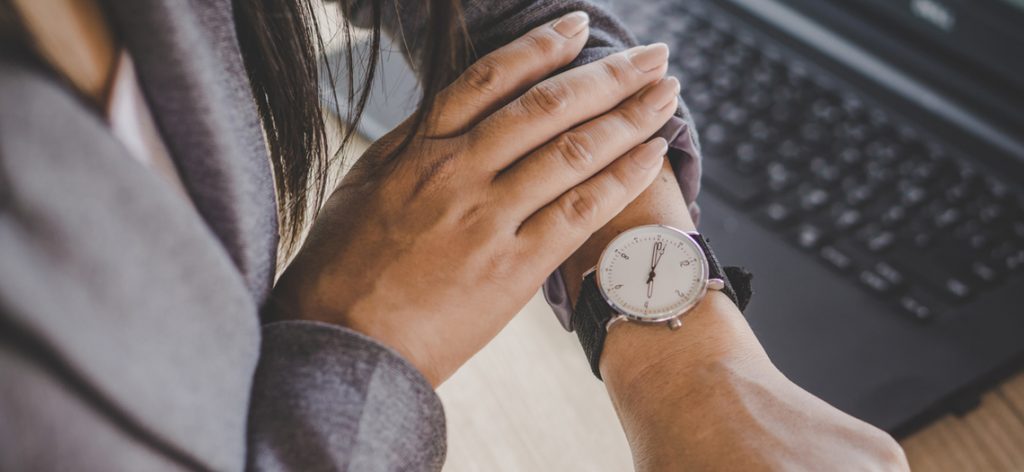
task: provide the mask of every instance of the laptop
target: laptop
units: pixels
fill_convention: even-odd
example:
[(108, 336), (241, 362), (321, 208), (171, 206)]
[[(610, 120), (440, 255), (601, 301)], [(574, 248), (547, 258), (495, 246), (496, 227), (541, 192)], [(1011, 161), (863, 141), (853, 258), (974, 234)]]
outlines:
[[(745, 265), (755, 273), (755, 297), (746, 315), (775, 364), (796, 383), (841, 409), (899, 436), (948, 411), (963, 413), (978, 403), (980, 393), (1017, 369), (1024, 358), (1024, 190), (1024, 36), (1024, 0), (646, 0), (611, 5), (644, 41), (666, 41), (673, 50), (671, 73), (679, 77), (700, 134), (704, 156), (701, 232), (709, 236), (724, 263)], [(416, 84), (398, 52), (385, 53), (380, 78), (361, 130), (370, 140), (378, 137), (413, 111)]]
[(746, 316), (775, 364), (793, 381), (843, 410), (895, 434), (903, 436), (941, 413), (966, 411), (978, 404), (980, 393), (1019, 367), (1024, 347), (1024, 71), (1024, 0), (666, 0), (615, 4), (622, 18), (647, 41), (668, 41), (673, 52), (671, 73), (678, 76), (701, 137), (704, 159), (701, 232), (708, 235), (724, 263), (746, 265), (755, 273), (755, 296)]

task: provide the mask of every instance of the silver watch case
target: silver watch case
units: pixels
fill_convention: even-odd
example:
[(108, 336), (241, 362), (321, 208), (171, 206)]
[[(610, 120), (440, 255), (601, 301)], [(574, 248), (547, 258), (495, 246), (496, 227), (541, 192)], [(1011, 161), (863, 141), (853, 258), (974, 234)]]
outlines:
[[(688, 232), (666, 225), (646, 225), (634, 227), (620, 234), (608, 244), (602, 252), (597, 265), (583, 274), (584, 278), (594, 271), (598, 291), (615, 313), (605, 326), (606, 331), (619, 321), (632, 321), (647, 324), (657, 324), (667, 322), (670, 329), (678, 329), (682, 324), (682, 318), (701, 302), (705, 297), (708, 290), (722, 290), (725, 284), (723, 280), (718, 278), (709, 278), (709, 267), (707, 257), (696, 239), (700, 235), (695, 232)], [(605, 292), (601, 280), (601, 271), (597, 270), (602, 265), (609, 252), (609, 248), (613, 247), (618, 240), (628, 236), (636, 229), (656, 227), (673, 231), (680, 234), (693, 245), (700, 257), (703, 283), (698, 296), (689, 303), (676, 312), (662, 317), (654, 318), (646, 318), (628, 314), (621, 308), (615, 304)]]

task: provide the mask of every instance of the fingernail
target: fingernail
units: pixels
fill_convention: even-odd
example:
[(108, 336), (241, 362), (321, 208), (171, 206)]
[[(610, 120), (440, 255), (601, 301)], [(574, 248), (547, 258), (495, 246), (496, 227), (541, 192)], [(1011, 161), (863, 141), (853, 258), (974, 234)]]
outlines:
[(667, 61), (669, 50), (666, 44), (662, 43), (657, 43), (651, 45), (635, 48), (629, 53), (629, 60), (642, 72), (648, 72), (658, 68)]
[(643, 169), (648, 169), (662, 164), (663, 158), (667, 152), (668, 148), (668, 143), (663, 137), (657, 137), (643, 145), (643, 149), (636, 153), (634, 157), (636, 163)]
[(555, 31), (566, 38), (570, 38), (574, 37), (583, 31), (589, 22), (589, 17), (586, 12), (576, 11), (563, 16), (552, 25)]
[(661, 79), (655, 84), (642, 93), (640, 100), (643, 104), (655, 110), (659, 110), (668, 104), (675, 98), (679, 91), (680, 86), (678, 80), (673, 77), (667, 77)]

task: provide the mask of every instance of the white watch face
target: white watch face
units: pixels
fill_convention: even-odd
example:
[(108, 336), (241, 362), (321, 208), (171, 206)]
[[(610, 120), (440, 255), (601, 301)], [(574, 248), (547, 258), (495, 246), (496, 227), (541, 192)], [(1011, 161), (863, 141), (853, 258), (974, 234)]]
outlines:
[(702, 251), (694, 239), (681, 231), (669, 227), (654, 225), (634, 228), (621, 234), (609, 244), (602, 255), (597, 268), (597, 283), (606, 300), (619, 312), (631, 318), (647, 321), (662, 321), (683, 313), (693, 307), (705, 294), (707, 287), (707, 263)]

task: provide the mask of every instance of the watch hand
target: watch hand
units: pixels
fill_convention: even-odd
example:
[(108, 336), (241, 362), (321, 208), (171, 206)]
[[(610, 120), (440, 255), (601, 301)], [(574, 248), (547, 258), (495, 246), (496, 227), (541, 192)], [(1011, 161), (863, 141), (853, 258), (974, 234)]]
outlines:
[(650, 264), (651, 268), (651, 272), (653, 272), (656, 266), (658, 259), (657, 253), (658, 247), (659, 242), (656, 242), (652, 247), (651, 262)]
[(653, 277), (654, 276), (650, 277), (647, 283), (647, 298), (652, 298), (653, 294), (653, 281), (654, 281)]
[(659, 241), (654, 244), (655, 252), (653, 256), (652, 267), (652, 272), (656, 268), (659, 263), (661, 258), (665, 252), (665, 248), (664, 243)]

